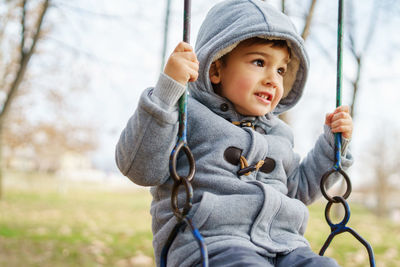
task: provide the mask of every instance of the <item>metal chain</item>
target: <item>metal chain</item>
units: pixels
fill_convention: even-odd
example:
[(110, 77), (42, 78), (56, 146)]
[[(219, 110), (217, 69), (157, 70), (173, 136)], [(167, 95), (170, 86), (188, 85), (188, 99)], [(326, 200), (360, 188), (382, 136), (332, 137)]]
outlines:
[[(323, 256), (326, 250), (335, 236), (347, 231), (354, 236), (357, 240), (365, 246), (368, 252), (370, 265), (371, 267), (375, 267), (375, 262), (373, 250), (369, 243), (356, 232), (353, 229), (346, 226), (350, 218), (350, 209), (346, 199), (350, 196), (352, 189), (351, 180), (341, 166), (341, 142), (342, 138), (341, 133), (335, 133), (335, 163), (332, 169), (325, 173), (321, 179), (320, 189), (323, 195), (328, 201), (325, 211), (325, 217), (327, 222), (331, 229), (331, 232), (320, 251), (319, 255)], [(343, 31), (343, 0), (338, 0), (338, 34), (337, 57), (337, 80), (336, 103), (336, 107), (341, 106), (342, 71), (342, 61)], [(340, 174), (345, 179), (347, 187), (346, 191), (343, 196), (336, 196), (332, 197), (327, 194), (326, 190), (326, 186), (328, 179), (332, 174)], [(342, 203), (345, 210), (345, 215), (342, 221), (336, 224), (332, 223), (330, 216), (330, 210), (333, 203)]]
[[(179, 232), (185, 230), (186, 226), (189, 226), (192, 234), (199, 246), (203, 267), (208, 267), (208, 254), (206, 245), (204, 240), (197, 228), (194, 225), (191, 219), (188, 215), (192, 207), (193, 193), (193, 188), (191, 183), (195, 174), (195, 161), (192, 153), (187, 143), (187, 89), (179, 100), (179, 124), (178, 141), (170, 156), (170, 174), (174, 181), (171, 196), (171, 204), (172, 210), (178, 222), (171, 232), (161, 252), (160, 266), (165, 267), (167, 266), (167, 258), (169, 249)], [(191, 0), (184, 0), (184, 18), (183, 41), (189, 43), (190, 36), (191, 4)], [(185, 154), (189, 163), (189, 172), (187, 176), (180, 176), (177, 172), (176, 168), (178, 155), (182, 150)], [(181, 211), (179, 208), (178, 201), (178, 194), (180, 185), (184, 187), (186, 194), (186, 201)]]

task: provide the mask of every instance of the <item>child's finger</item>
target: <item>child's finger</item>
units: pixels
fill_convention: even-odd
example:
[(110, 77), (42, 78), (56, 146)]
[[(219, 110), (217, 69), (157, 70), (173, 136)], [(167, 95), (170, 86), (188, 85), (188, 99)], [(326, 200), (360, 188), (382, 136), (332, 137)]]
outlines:
[(351, 120), (351, 118), (349, 114), (349, 113), (342, 111), (341, 111), (337, 113), (334, 113), (332, 117), (332, 121), (338, 121), (336, 120), (346, 119)]
[(187, 52), (177, 52), (174, 54), (189, 61), (194, 62), (198, 64), (199, 64), (199, 60), (198, 62), (197, 57), (195, 53), (193, 52), (189, 52), (185, 51)]
[(352, 126), (352, 121), (347, 119), (340, 119), (338, 120), (332, 121), (331, 125), (332, 129), (335, 128), (343, 126)]
[(184, 52), (193, 51), (193, 49), (191, 45), (187, 43), (182, 41), (182, 42), (179, 43), (174, 50), (174, 52)]
[(338, 125), (340, 126), (332, 127), (331, 130), (334, 133), (342, 133), (343, 137), (349, 139), (351, 139), (352, 133), (353, 128), (352, 125)]
[(333, 113), (327, 113), (326, 116), (325, 120), (325, 124), (330, 125), (332, 122)]
[(349, 113), (350, 111), (350, 107), (347, 105), (343, 105), (341, 106), (340, 106), (336, 108), (334, 113), (343, 112)]
[(336, 127), (331, 129), (332, 132), (335, 133), (342, 133), (342, 136), (347, 139), (351, 139), (352, 133), (352, 127), (350, 126), (339, 126), (341, 127)]
[(188, 64), (189, 68), (191, 68), (193, 70), (198, 71), (199, 69), (199, 65), (198, 63), (189, 61), (187, 64)]
[(191, 69), (187, 72), (189, 73), (189, 77), (188, 81), (190, 82), (193, 82), (197, 80), (198, 76), (198, 71), (194, 69)]
[(351, 125), (345, 124), (339, 124), (333, 125), (332, 123), (332, 132), (345, 132), (351, 130)]

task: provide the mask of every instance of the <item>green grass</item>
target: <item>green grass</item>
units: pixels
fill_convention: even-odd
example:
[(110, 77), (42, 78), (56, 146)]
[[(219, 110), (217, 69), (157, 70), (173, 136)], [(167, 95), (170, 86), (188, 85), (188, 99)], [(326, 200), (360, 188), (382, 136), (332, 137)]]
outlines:
[[(347, 226), (352, 228), (365, 239), (370, 243), (374, 251), (377, 266), (397, 267), (400, 266), (400, 241), (398, 238), (400, 235), (400, 225), (393, 223), (386, 219), (376, 217), (371, 212), (359, 205), (350, 203), (351, 215), (350, 220)], [(368, 255), (366, 248), (354, 237), (349, 233), (345, 232), (335, 237), (332, 242), (325, 255), (335, 258), (341, 266), (349, 266), (354, 267), (369, 266)], [(307, 239), (309, 240), (314, 251), (318, 253), (330, 233), (330, 229), (325, 220), (324, 215), (325, 204), (318, 203), (310, 206), (310, 220), (306, 234)], [(333, 221), (338, 222), (339, 220)]]
[(143, 190), (132, 192), (71, 191), (66, 194), (62, 195), (44, 190), (43, 192), (34, 191), (8, 190), (0, 204), (0, 266), (121, 266), (130, 266), (143, 255), (147, 255), (146, 262), (152, 261), (152, 251), (149, 206), (151, 198), (149, 192)]
[[(147, 190), (116, 191), (96, 189), (85, 187), (87, 189), (71, 188), (65, 195), (52, 190), (35, 188), (31, 190), (6, 188), (4, 198), (0, 203), (0, 266), (154, 266), (152, 243), (150, 207), (151, 196)], [(367, 210), (360, 206), (350, 203), (352, 212), (348, 226), (353, 228), (373, 245), (377, 266), (400, 267), (400, 226), (387, 220), (375, 217)], [(369, 266), (366, 249), (348, 233), (344, 233), (334, 239), (326, 254), (336, 259), (341, 266)], [(318, 203), (310, 206), (310, 220), (306, 236), (315, 252), (318, 252), (329, 234), (330, 230), (324, 219), (324, 204)]]

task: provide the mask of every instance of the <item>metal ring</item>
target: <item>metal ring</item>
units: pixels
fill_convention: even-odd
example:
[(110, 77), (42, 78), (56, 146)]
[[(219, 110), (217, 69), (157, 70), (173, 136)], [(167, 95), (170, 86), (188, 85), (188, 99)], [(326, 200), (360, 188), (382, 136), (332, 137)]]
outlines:
[(321, 181), (320, 185), (321, 191), (324, 196), (327, 200), (331, 202), (338, 203), (338, 201), (331, 197), (327, 194), (325, 184), (330, 175), (336, 172), (339, 172), (344, 178), (346, 182), (347, 186), (347, 187), (346, 191), (342, 197), (345, 199), (347, 199), (351, 193), (352, 189), (352, 187), (350, 179), (346, 173), (340, 168), (336, 169), (333, 169), (325, 173), (322, 178)]
[[(192, 207), (193, 191), (191, 184), (187, 179), (184, 178), (179, 181), (174, 183), (172, 190), (171, 197), (171, 206), (174, 214), (178, 219), (182, 220), (185, 215), (187, 215)], [(184, 185), (186, 193), (186, 201), (182, 211), (181, 212), (178, 206), (178, 194), (179, 186), (183, 184)]]
[[(195, 173), (195, 162), (194, 157), (191, 151), (186, 142), (182, 141), (179, 141), (175, 148), (173, 150), (170, 157), (170, 173), (173, 179), (177, 182), (181, 181), (183, 179), (187, 180), (188, 182), (192, 181), (193, 178)], [(187, 157), (189, 164), (189, 174), (185, 177), (180, 177), (177, 172), (176, 167), (177, 161), (177, 157), (179, 153), (182, 149), (185, 153)]]
[[(345, 226), (349, 220), (350, 218), (350, 209), (348, 204), (344, 198), (340, 196), (336, 196), (332, 198), (336, 201), (334, 202), (329, 201), (325, 209), (325, 217), (327, 222), (331, 228), (338, 225)], [(331, 219), (330, 216), (330, 210), (333, 203), (339, 203), (340, 201), (343, 205), (345, 210), (345, 214), (343, 219), (340, 223), (336, 224), (333, 224)]]

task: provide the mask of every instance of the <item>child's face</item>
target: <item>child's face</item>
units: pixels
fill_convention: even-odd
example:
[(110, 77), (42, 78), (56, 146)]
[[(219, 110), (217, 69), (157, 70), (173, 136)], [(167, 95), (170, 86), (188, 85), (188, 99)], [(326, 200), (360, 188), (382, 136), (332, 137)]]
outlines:
[(256, 116), (262, 116), (270, 112), (277, 106), (283, 95), (284, 90), (283, 85), (283, 77), (286, 71), (289, 60), (289, 53), (287, 47), (273, 47), (272, 44), (265, 44), (239, 45), (227, 55), (227, 58), (224, 65), (219, 59), (215, 64), (214, 71), (210, 70), (210, 79), (213, 84), (218, 84), (220, 89), (218, 93), (229, 100), (234, 104), (236, 111), (243, 115)]

